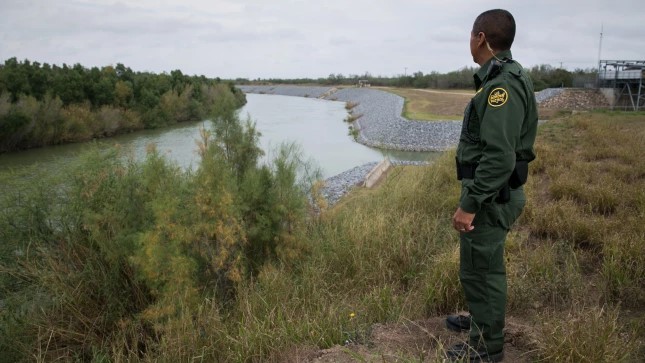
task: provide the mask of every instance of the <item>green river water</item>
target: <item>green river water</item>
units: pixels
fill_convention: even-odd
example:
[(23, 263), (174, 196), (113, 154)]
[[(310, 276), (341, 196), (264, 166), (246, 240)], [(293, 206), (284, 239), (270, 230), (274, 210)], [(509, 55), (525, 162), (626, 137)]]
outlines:
[[(440, 154), (435, 152), (403, 152), (375, 149), (356, 143), (348, 133), (348, 126), (343, 120), (347, 115), (345, 103), (298, 97), (269, 95), (247, 94), (248, 103), (239, 111), (242, 119), (249, 117), (257, 123), (257, 129), (263, 134), (259, 141), (268, 158), (281, 142), (295, 142), (302, 147), (305, 158), (310, 160), (320, 168), (325, 178), (366, 163), (381, 160), (386, 156), (394, 160), (426, 161), (435, 158)], [(201, 127), (209, 128), (211, 123), (207, 120), (153, 130), (145, 130), (92, 142), (107, 147), (117, 144), (126, 149), (131, 151), (136, 159), (142, 159), (145, 155), (146, 146), (151, 143), (156, 144), (157, 149), (184, 168), (194, 167), (200, 161), (196, 151), (196, 142)], [(11, 153), (0, 154), (0, 170), (13, 170), (19, 174), (32, 167), (42, 170), (59, 170), (77, 158), (91, 143), (81, 143), (47, 147)]]

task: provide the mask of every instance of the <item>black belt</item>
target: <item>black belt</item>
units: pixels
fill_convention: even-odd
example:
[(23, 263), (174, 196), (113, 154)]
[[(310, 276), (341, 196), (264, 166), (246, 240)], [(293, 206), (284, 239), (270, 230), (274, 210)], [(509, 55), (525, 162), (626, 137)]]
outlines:
[(479, 164), (461, 164), (457, 159), (456, 162), (457, 178), (458, 180), (467, 179), (474, 179), (475, 175), (475, 171), (478, 165)]
[[(507, 183), (500, 189), (496, 198), (496, 202), (503, 204), (508, 202), (510, 199), (510, 190), (511, 188), (515, 189), (520, 187), (527, 181), (528, 173), (528, 161), (524, 160), (517, 160), (513, 171)], [(475, 179), (475, 174), (478, 164), (462, 164), (456, 159), (457, 180), (468, 179)]]
[[(524, 160), (517, 160), (513, 171), (509, 180), (509, 183), (512, 188), (517, 188), (525, 183), (527, 179), (528, 173), (528, 161)], [(474, 179), (476, 170), (479, 164), (463, 164), (456, 160), (457, 180), (468, 179)]]

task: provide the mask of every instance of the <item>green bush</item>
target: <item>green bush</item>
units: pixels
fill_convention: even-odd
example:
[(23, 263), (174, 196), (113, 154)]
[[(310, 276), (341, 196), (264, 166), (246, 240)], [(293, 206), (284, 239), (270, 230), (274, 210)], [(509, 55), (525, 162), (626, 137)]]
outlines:
[[(187, 319), (203, 309), (227, 310), (234, 306), (239, 288), (265, 265), (299, 249), (296, 234), (303, 232), (306, 189), (298, 181), (299, 156), (286, 146), (270, 165), (260, 165), (261, 150), (257, 147), (258, 133), (250, 122), (241, 123), (231, 112), (216, 120), (216, 137), (204, 133), (201, 149), (201, 162), (197, 171), (184, 171), (166, 160), (152, 146), (145, 161), (138, 163), (125, 158), (115, 149), (103, 151), (96, 148), (83, 156), (77, 164), (56, 178), (23, 179), (5, 175), (2, 182), (11, 187), (1, 200), (0, 221), (3, 255), (0, 266), (4, 308), (0, 313), (0, 348), (8, 352), (3, 358), (13, 362), (36, 356), (40, 359), (90, 360), (94, 357), (112, 355), (114, 349), (138, 356), (155, 346), (175, 346), (177, 329), (186, 329)], [(210, 309), (203, 304), (211, 300)]]

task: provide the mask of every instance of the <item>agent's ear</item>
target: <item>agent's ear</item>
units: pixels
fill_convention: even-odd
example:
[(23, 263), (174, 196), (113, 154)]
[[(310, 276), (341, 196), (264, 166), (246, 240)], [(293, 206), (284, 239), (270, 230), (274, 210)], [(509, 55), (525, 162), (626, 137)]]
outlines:
[(480, 32), (478, 33), (477, 34), (477, 44), (483, 44), (486, 40), (486, 34), (484, 32)]
[(485, 44), (483, 43), (488, 44), (487, 39), (486, 41), (486, 36), (484, 32), (479, 32), (477, 35), (477, 42), (478, 46), (482, 46)]

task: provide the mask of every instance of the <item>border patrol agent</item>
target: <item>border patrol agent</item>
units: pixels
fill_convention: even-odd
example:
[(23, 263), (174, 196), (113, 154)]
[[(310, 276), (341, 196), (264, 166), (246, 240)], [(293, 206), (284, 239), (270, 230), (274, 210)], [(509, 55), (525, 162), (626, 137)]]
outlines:
[(470, 43), (472, 59), (482, 67), (474, 76), (476, 93), (466, 108), (456, 157), (458, 178), (462, 184), (459, 207), (453, 217), (453, 227), (460, 232), (460, 279), (471, 316), (457, 315), (448, 316), (446, 323), (449, 330), (470, 331), (468, 343), (456, 344), (445, 353), (450, 360), (477, 362), (482, 361), (501, 361), (503, 357), (505, 310), (507, 290), (504, 257), (504, 246), (507, 233), (520, 214), (525, 204), (525, 197), (522, 187), (528, 175), (528, 163), (535, 158), (533, 147), (537, 130), (537, 109), (532, 82), (520, 64), (513, 60), (510, 49), (515, 35), (515, 20), (507, 10), (495, 9), (480, 14), (474, 22)]

